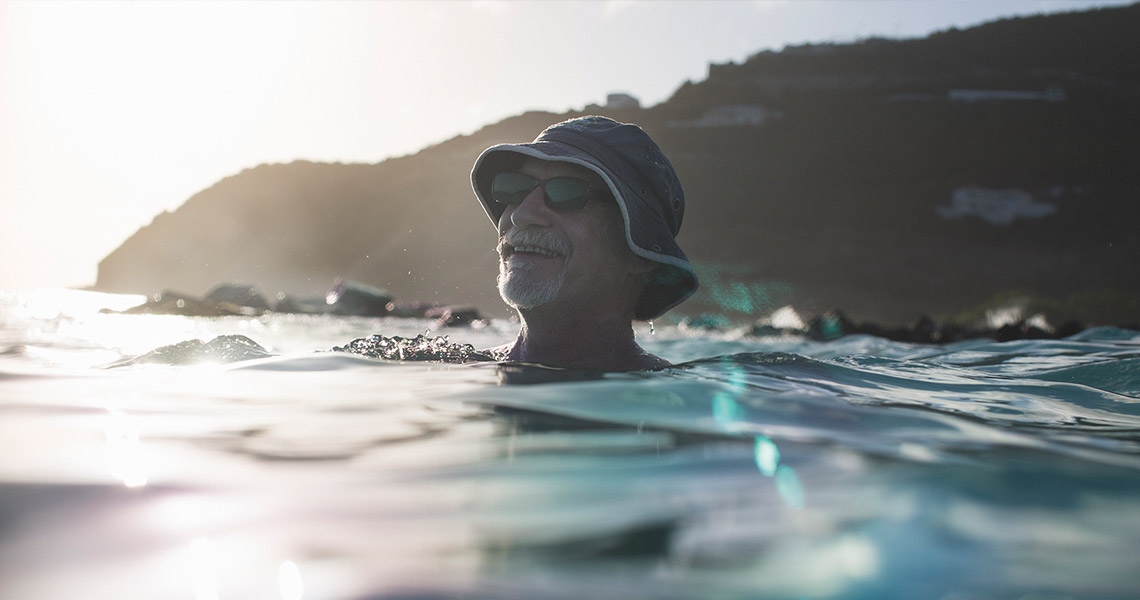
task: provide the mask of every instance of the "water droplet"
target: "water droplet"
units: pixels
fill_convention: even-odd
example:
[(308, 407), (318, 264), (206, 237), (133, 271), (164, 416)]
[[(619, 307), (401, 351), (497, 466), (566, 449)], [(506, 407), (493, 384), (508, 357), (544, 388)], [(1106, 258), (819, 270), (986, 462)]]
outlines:
[(650, 333), (650, 335), (655, 335), (655, 331), (653, 322), (651, 321), (649, 321)]

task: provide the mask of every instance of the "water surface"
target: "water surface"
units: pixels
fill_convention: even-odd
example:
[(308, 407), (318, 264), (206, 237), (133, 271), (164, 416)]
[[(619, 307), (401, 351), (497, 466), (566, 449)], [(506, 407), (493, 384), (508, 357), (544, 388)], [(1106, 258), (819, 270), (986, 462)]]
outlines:
[[(753, 338), (731, 332), (698, 334), (667, 327), (637, 331), (642, 345), (679, 365), (657, 373), (598, 374), (489, 363), (451, 364), (377, 360), (325, 350), (371, 334), (414, 336), (434, 327), (430, 321), (277, 315), (213, 319), (99, 314), (98, 307), (129, 307), (137, 298), (55, 290), (0, 295), (0, 598), (584, 598), (1134, 598), (1140, 595), (1140, 332), (1106, 328), (1055, 341), (973, 341), (943, 346), (909, 345), (858, 335), (823, 344), (796, 337)], [(275, 356), (248, 361), (186, 365), (146, 364), (103, 368), (163, 345), (230, 334), (246, 335)], [(489, 348), (512, 338), (516, 326), (498, 321), (483, 329), (446, 331), (452, 340)]]

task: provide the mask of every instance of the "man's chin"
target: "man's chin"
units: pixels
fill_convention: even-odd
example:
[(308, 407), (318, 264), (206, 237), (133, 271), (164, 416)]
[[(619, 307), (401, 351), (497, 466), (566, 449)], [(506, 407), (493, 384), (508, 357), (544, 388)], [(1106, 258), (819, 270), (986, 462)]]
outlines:
[(535, 295), (527, 294), (521, 294), (513, 291), (505, 290), (500, 290), (500, 295), (504, 302), (511, 307), (517, 310), (529, 310), (537, 308), (550, 303), (554, 299), (543, 296), (541, 297)]
[(531, 282), (523, 281), (519, 274), (500, 273), (498, 288), (501, 298), (510, 306), (518, 310), (530, 310), (552, 302), (557, 296), (561, 286), (562, 280), (542, 282)]

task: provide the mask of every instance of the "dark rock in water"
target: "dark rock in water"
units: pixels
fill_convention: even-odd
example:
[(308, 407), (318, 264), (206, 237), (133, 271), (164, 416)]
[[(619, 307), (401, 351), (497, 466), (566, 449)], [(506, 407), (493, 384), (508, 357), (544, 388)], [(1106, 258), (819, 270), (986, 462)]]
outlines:
[(916, 322), (911, 325), (910, 330), (912, 341), (922, 343), (931, 343), (937, 340), (940, 336), (939, 328), (932, 318), (927, 315), (922, 315)]
[(757, 323), (757, 324), (752, 325), (748, 332), (750, 335), (758, 337), (786, 335), (790, 333), (795, 334), (799, 334), (803, 331), (779, 328), (768, 324)]
[(992, 334), (998, 342), (1025, 339), (1052, 339), (1056, 336), (1045, 330), (1021, 320), (1015, 323), (1007, 324), (999, 328)]
[(482, 318), (474, 307), (460, 307), (445, 306), (433, 308), (425, 312), (424, 316), (428, 318), (433, 318), (437, 319), (436, 327), (442, 327), (473, 326), (486, 324), (486, 320)]
[(980, 337), (980, 332), (952, 324), (939, 324), (928, 315), (924, 315), (906, 327), (888, 328), (877, 324), (864, 322), (854, 327), (850, 332), (871, 335), (898, 342), (931, 344), (932, 343), (946, 343)]
[(845, 314), (838, 310), (832, 310), (818, 317), (809, 324), (806, 334), (811, 339), (822, 341), (829, 341), (856, 332), (856, 325), (848, 319)]
[(1033, 319), (1007, 324), (999, 328), (974, 328), (952, 323), (940, 324), (930, 317), (924, 315), (907, 327), (889, 327), (867, 322), (857, 324), (848, 319), (840, 310), (833, 310), (818, 317), (803, 329), (780, 329), (761, 321), (753, 325), (747, 333), (754, 336), (776, 335), (790, 333), (801, 334), (818, 341), (830, 341), (846, 335), (863, 334), (906, 343), (938, 344), (958, 342), (971, 339), (988, 338), (1003, 341), (1030, 339), (1057, 339), (1067, 337), (1083, 331), (1083, 325), (1071, 320), (1055, 330), (1043, 322)]
[(953, 324), (944, 324), (939, 327), (936, 338), (931, 342), (942, 343), (950, 343), (979, 338), (984, 336), (983, 332), (975, 329)]
[(276, 300), (273, 307), (273, 312), (286, 313), (315, 314), (325, 314), (329, 309), (325, 297), (304, 297), (290, 296), (281, 291), (276, 296)]
[(389, 316), (404, 318), (426, 318), (429, 311), (442, 308), (439, 304), (435, 303), (413, 302), (394, 302), (389, 302), (387, 307)]
[[(1073, 320), (1065, 322), (1056, 329), (1055, 334), (1058, 338), (1065, 338), (1079, 333), (1085, 329), (1085, 325)], [(1139, 329), (1136, 327), (1131, 327), (1131, 329)]]
[(263, 311), (268, 310), (270, 307), (264, 296), (252, 285), (239, 283), (219, 284), (207, 293), (203, 300), (215, 303), (227, 302), (235, 305), (248, 307)]
[(146, 303), (121, 311), (122, 314), (161, 314), (187, 316), (204, 316), (208, 317), (225, 316), (255, 316), (261, 312), (255, 308), (241, 306), (228, 302), (209, 302), (187, 294), (166, 290), (150, 298)]
[(698, 316), (692, 316), (684, 318), (677, 326), (682, 329), (701, 331), (718, 331), (726, 329), (731, 325), (725, 317), (718, 315), (711, 315), (706, 314)]
[(392, 297), (386, 290), (358, 283), (338, 280), (326, 298), (330, 313), (343, 316), (385, 316), (388, 312), (388, 304), (392, 301)]
[(225, 363), (269, 357), (273, 355), (251, 339), (240, 335), (223, 335), (204, 343), (199, 339), (190, 340), (158, 348), (140, 356), (115, 363), (110, 367), (118, 367), (142, 364), (186, 365), (211, 362)]
[(849, 333), (856, 333), (874, 336), (897, 341), (911, 341), (912, 334), (910, 330), (904, 327), (889, 328), (878, 324), (865, 322), (860, 324), (857, 328)]

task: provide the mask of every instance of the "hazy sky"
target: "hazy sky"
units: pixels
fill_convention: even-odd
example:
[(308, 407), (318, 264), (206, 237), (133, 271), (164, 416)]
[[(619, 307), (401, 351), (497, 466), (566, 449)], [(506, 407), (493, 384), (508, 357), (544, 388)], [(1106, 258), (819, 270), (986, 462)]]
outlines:
[(915, 37), (953, 26), (963, 27), (1003, 17), (1129, 3), (1109, 0), (972, 0), (657, 2), (614, 0), (606, 2), (284, 2), (0, 2), (0, 289), (40, 286), (83, 286), (94, 282), (97, 262), (162, 210), (172, 210), (219, 179), (259, 164), (294, 160), (372, 162), (415, 150), (531, 109), (562, 111), (604, 101), (607, 92), (628, 91), (649, 106), (665, 101), (683, 81), (705, 79), (709, 62), (742, 61), (754, 52), (802, 42), (849, 41), (866, 36)]

